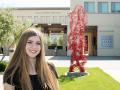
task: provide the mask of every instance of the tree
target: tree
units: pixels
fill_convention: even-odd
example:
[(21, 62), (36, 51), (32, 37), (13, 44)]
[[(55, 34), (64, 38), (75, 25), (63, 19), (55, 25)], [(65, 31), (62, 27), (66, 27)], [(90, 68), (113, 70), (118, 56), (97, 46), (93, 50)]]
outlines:
[(11, 13), (10, 9), (5, 9), (4, 11), (4, 9), (0, 11), (0, 46), (3, 46), (6, 42), (6, 45), (8, 40), (6, 40), (10, 38), (7, 38), (12, 30), (13, 28), (13, 24), (14, 20), (13, 22), (13, 17)]
[[(18, 40), (22, 32), (27, 28), (31, 26), (31, 22), (27, 20), (23, 21), (19, 19), (16, 18), (12, 15), (13, 9), (4, 9), (0, 11), (0, 46), (8, 46), (8, 50), (13, 44), (17, 43)], [(5, 53), (4, 53), (2, 58), (1, 61), (4, 59)]]

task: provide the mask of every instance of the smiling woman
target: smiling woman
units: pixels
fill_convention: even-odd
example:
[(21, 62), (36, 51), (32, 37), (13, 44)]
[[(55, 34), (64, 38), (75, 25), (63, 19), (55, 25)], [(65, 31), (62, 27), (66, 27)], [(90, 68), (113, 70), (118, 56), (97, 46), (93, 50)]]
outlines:
[(58, 77), (57, 73), (53, 64), (46, 62), (45, 57), (44, 45), (42, 39), (42, 33), (38, 30), (35, 28), (28, 28), (27, 30), (23, 32), (21, 36), (15, 51), (13, 56), (6, 70), (5, 69), (3, 84), (4, 82), (4, 90), (59, 90), (59, 87), (57, 79)]

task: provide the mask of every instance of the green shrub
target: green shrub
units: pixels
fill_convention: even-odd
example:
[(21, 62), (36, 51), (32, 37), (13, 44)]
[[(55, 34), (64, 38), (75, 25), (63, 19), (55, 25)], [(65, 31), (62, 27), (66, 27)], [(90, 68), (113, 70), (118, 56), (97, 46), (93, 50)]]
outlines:
[(7, 63), (5, 62), (0, 62), (0, 72), (3, 72), (5, 69), (7, 65)]

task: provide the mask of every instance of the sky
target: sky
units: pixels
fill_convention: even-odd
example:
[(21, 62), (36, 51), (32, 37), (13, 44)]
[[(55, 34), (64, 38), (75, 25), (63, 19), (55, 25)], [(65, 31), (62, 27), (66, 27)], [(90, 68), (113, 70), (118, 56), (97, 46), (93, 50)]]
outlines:
[(70, 7), (70, 0), (0, 0), (0, 7)]

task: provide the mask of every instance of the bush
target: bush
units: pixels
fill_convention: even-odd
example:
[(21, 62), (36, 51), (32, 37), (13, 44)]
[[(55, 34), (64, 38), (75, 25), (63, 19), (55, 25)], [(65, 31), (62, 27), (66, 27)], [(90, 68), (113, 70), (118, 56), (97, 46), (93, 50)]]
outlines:
[(5, 62), (0, 62), (0, 72), (3, 72), (5, 69), (7, 65), (7, 63)]

